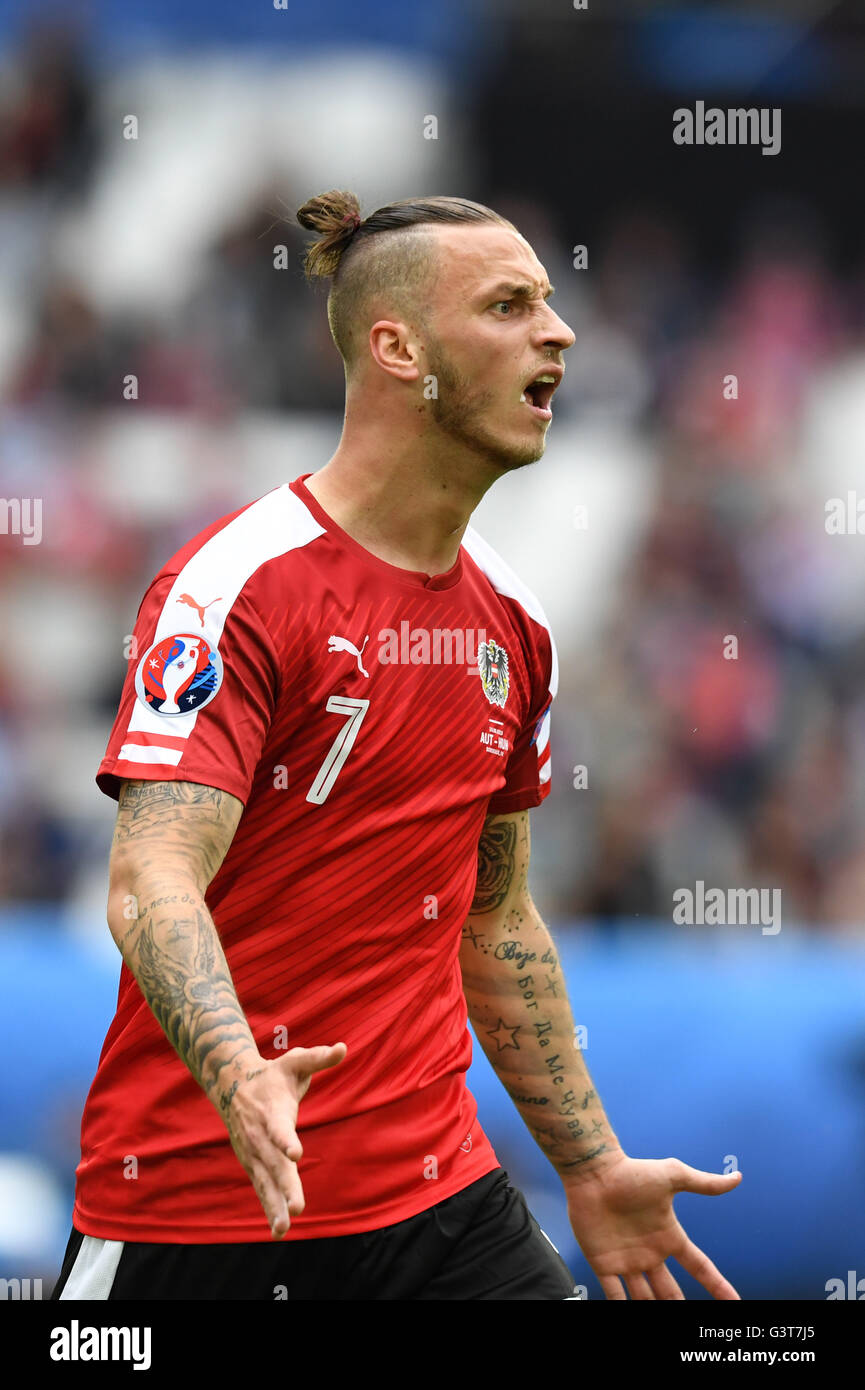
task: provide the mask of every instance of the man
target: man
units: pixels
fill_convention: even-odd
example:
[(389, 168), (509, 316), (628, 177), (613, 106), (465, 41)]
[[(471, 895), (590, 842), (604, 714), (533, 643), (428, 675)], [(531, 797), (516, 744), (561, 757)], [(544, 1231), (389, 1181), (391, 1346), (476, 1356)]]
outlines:
[(740, 1178), (699, 1172), (676, 1160), (633, 1160), (623, 1152), (582, 1061), (555, 947), (528, 894), (529, 811), (549, 793), (549, 714), (557, 682), (556, 651), (540, 604), (467, 521), (495, 479), (542, 456), (564, 352), (575, 339), (547, 302), (552, 290), (533, 250), (505, 218), (463, 199), (404, 200), (362, 219), (354, 195), (334, 192), (309, 201), (297, 218), (320, 236), (307, 253), (307, 275), (332, 279), (327, 314), (347, 379), (345, 428), (334, 458), (204, 529), (165, 565), (146, 592), (135, 627), (137, 645), (97, 784), (120, 802), (110, 864), (108, 924), (123, 956), (119, 1000), (84, 1113), (72, 1234), (55, 1298), (562, 1299), (573, 1296), (571, 1275), (499, 1165), (464, 1082), (472, 1052), (467, 1017), (517, 1108), (562, 1181), (574, 1233), (609, 1299), (684, 1297), (664, 1261), (672, 1255), (718, 1299), (739, 1296), (678, 1225), (671, 1205), (674, 1192), (726, 1193)]

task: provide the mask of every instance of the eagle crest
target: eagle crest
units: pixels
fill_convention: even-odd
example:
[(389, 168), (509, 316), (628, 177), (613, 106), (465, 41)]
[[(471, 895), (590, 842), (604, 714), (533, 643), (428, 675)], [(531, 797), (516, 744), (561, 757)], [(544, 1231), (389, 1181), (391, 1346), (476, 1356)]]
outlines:
[(505, 649), (492, 639), (479, 645), (478, 656), (478, 664), (484, 693), (492, 704), (504, 707), (509, 690), (508, 659)]

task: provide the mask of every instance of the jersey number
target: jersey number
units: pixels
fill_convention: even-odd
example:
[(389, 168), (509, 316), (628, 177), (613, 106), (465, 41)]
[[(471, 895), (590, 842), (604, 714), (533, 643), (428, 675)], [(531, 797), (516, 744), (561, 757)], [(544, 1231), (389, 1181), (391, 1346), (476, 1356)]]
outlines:
[(366, 699), (333, 695), (327, 699), (326, 710), (347, 716), (346, 722), (340, 730), (330, 748), (306, 797), (307, 802), (321, 805), (327, 798), (351, 750), (370, 702)]

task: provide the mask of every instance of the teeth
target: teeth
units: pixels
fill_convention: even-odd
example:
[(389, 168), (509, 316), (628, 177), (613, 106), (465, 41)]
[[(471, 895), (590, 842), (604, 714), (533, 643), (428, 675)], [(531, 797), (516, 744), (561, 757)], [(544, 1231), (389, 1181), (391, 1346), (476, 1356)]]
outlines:
[(543, 382), (554, 383), (556, 379), (554, 375), (544, 375), (534, 379), (538, 382)]
[(525, 393), (522, 393), (520, 397), (520, 401), (523, 403), (527, 403)]

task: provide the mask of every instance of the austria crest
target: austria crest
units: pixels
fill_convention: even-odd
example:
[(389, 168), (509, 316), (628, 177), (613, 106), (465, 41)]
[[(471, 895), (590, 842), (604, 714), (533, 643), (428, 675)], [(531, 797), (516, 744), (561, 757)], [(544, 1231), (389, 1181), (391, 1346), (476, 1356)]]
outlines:
[(153, 644), (139, 663), (135, 678), (136, 693), (143, 704), (157, 712), (166, 715), (181, 715), (197, 710), (213, 699), (222, 682), (223, 668), (221, 656), (208, 640), (200, 635), (181, 633), (168, 636)]
[(509, 690), (508, 659), (505, 649), (492, 639), (479, 645), (478, 656), (478, 663), (483, 689), (488, 700), (495, 705), (504, 707)]

